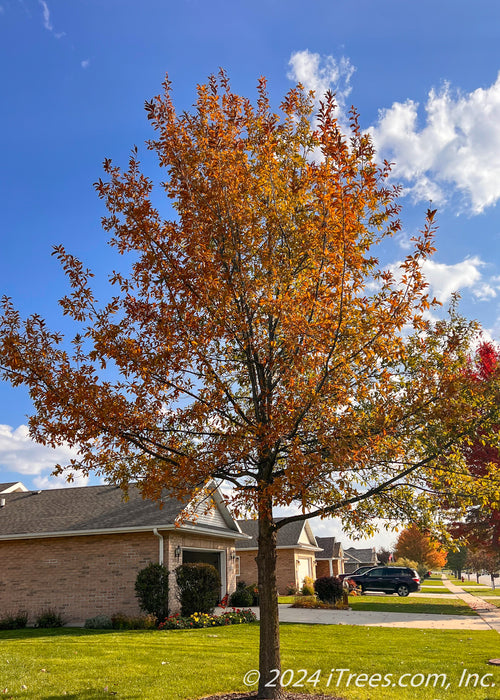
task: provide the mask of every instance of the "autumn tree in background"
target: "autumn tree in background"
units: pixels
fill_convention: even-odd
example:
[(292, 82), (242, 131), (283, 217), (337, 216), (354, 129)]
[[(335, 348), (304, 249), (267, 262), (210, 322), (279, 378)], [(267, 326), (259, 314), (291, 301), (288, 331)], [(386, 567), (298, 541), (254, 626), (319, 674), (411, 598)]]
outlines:
[[(234, 488), (228, 498), (236, 515), (250, 511), (258, 518), (258, 573), (261, 625), (259, 698), (281, 698), (281, 687), (264, 687), (280, 664), (276, 571), (276, 533), (291, 521), (336, 514), (349, 532), (373, 532), (376, 517), (424, 523), (429, 529), (438, 518), (444, 491), (467, 505), (476, 491), (492, 488), (471, 478), (459, 448), (461, 441), (481, 424), (486, 432), (498, 409), (491, 381), (479, 386), (463, 374), (475, 329), (452, 309), (448, 319), (433, 323), (425, 316), (430, 304), (421, 266), (433, 252), (434, 212), (429, 211), (422, 232), (413, 239), (413, 249), (395, 270), (380, 264), (377, 249), (400, 228), (397, 188), (388, 185), (389, 164), (376, 165), (371, 138), (362, 132), (353, 111), (347, 135), (336, 122), (334, 97), (328, 93), (313, 120), (313, 97), (298, 86), (286, 95), (277, 114), (271, 107), (264, 80), (260, 79), (256, 104), (233, 93), (224, 72), (200, 86), (192, 112), (176, 114), (168, 80), (161, 95), (145, 105), (156, 135), (147, 145), (157, 156), (165, 178), (158, 190), (142, 171), (135, 148), (126, 171), (105, 160), (106, 178), (95, 185), (109, 212), (102, 222), (114, 246), (132, 265), (111, 274), (114, 295), (109, 302), (98, 302), (91, 287), (91, 272), (60, 245), (55, 251), (68, 277), (70, 292), (60, 303), (79, 328), (73, 339), (64, 339), (35, 315), (23, 321), (10, 300), (4, 300), (0, 337), (2, 375), (15, 385), (28, 385), (34, 406), (29, 429), (34, 440), (54, 446), (64, 441), (78, 448), (80, 457), (69, 465), (70, 471), (95, 472), (124, 488), (134, 480), (146, 498), (158, 498), (165, 487), (179, 499), (189, 498), (213, 479), (224, 481)], [(295, 514), (273, 521), (275, 507), (295, 505)], [(160, 204), (162, 192), (174, 210)]]
[(483, 572), (490, 575), (492, 588), (495, 589), (495, 576), (500, 570), (500, 554), (489, 549), (483, 549), (479, 548), (468, 552), (466, 562), (466, 566), (472, 570), (476, 575), (476, 579), (479, 584), (479, 577)]
[[(455, 539), (467, 542), (470, 549), (488, 552), (493, 555), (500, 555), (500, 492), (496, 491), (491, 498), (481, 498), (481, 495), (468, 507), (464, 518), (456, 521), (449, 528)], [(464, 442), (463, 449), (464, 455), (470, 474), (479, 482), (490, 480), (500, 469), (500, 455), (499, 432), (498, 427), (487, 436), (480, 430), (468, 440)], [(479, 385), (500, 377), (500, 349), (490, 342), (482, 342), (469, 362), (466, 373)]]
[(439, 543), (420, 530), (416, 525), (412, 524), (399, 535), (395, 548), (395, 556), (396, 560), (402, 558), (410, 559), (423, 567), (428, 569), (437, 568), (441, 568), (445, 565), (447, 556), (445, 551), (441, 547)]

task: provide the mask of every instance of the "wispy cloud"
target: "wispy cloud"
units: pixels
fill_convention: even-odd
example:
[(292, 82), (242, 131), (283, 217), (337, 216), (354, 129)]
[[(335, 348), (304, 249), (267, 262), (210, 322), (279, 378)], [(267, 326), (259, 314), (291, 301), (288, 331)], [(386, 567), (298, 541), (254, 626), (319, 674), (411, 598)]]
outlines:
[(50, 15), (50, 11), (47, 3), (43, 0), (38, 0), (41, 7), (42, 7), (43, 23), (44, 28), (55, 36), (55, 38), (59, 39), (65, 36), (65, 32), (55, 32), (51, 19)]
[(84, 59), (86, 60), (82, 60), (80, 64), (83, 69), (84, 69), (88, 68), (90, 64), (90, 60), (88, 59)]

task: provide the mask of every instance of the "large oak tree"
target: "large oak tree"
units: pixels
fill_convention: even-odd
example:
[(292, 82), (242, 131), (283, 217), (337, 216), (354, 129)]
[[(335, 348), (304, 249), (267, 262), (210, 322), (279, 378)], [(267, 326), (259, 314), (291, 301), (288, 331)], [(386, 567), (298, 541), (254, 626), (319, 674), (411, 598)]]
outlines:
[[(433, 252), (434, 212), (429, 211), (422, 232), (413, 239), (413, 249), (395, 271), (382, 266), (376, 250), (399, 229), (398, 189), (388, 184), (389, 164), (376, 165), (372, 144), (353, 111), (347, 135), (336, 121), (334, 97), (327, 93), (314, 121), (312, 96), (298, 86), (286, 95), (277, 113), (272, 109), (263, 78), (259, 83), (256, 104), (233, 93), (224, 72), (200, 86), (192, 112), (176, 114), (168, 80), (161, 95), (145, 105), (156, 135), (148, 145), (157, 155), (165, 179), (158, 191), (142, 172), (136, 148), (125, 171), (106, 159), (104, 180), (95, 185), (109, 212), (102, 225), (112, 235), (111, 245), (132, 261), (130, 271), (115, 271), (110, 278), (115, 290), (112, 300), (99, 304), (91, 287), (91, 271), (60, 246), (55, 251), (67, 275), (71, 291), (61, 302), (64, 311), (81, 327), (72, 342), (49, 330), (37, 315), (23, 321), (10, 300), (5, 298), (0, 332), (1, 370), (10, 383), (28, 385), (35, 408), (29, 428), (33, 439), (52, 446), (64, 441), (79, 448), (80, 458), (69, 465), (72, 470), (100, 473), (123, 487), (135, 480), (145, 497), (158, 498), (165, 487), (179, 498), (189, 498), (213, 478), (230, 483), (233, 510), (254, 512), (259, 521), (258, 556), (261, 626), (259, 698), (281, 698), (282, 688), (266, 688), (271, 669), (280, 667), (278, 613), (275, 579), (277, 530), (293, 520), (335, 514), (353, 531), (371, 531), (377, 516), (430, 523), (445, 490), (467, 501), (478, 486), (470, 477), (457, 444), (480, 423), (486, 426), (496, 408), (490, 383), (482, 384), (480, 397), (462, 372), (475, 328), (452, 311), (448, 320), (432, 323), (425, 317), (430, 304), (421, 265)], [(297, 505), (296, 514), (274, 522), (275, 507)], [(174, 208), (168, 219), (159, 203), (162, 190)]]

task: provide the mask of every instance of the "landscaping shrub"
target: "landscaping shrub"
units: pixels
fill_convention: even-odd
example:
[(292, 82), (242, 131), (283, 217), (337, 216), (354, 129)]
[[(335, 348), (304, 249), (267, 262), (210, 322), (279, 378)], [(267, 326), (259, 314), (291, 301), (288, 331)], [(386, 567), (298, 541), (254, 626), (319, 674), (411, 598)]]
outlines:
[(242, 582), (238, 582), (236, 589), (231, 595), (229, 599), (230, 605), (234, 607), (247, 607), (253, 605), (253, 597), (252, 593), (247, 586), (245, 582), (241, 581)]
[(14, 614), (10, 614), (0, 619), (0, 630), (12, 630), (25, 628), (27, 624), (28, 620), (28, 613), (24, 611), (19, 611)]
[(113, 624), (111, 618), (106, 615), (100, 615), (96, 616), (92, 618), (87, 619), (84, 624), (84, 627), (88, 629), (113, 629)]
[(256, 621), (256, 616), (251, 610), (240, 610), (234, 609), (225, 612), (220, 615), (211, 615), (203, 613), (195, 613), (188, 617), (181, 617), (178, 613), (169, 617), (157, 627), (161, 630), (172, 629), (181, 629), (198, 628), (248, 623)]
[(314, 583), (312, 578), (308, 576), (307, 575), (304, 579), (302, 589), (302, 595), (307, 596), (314, 595)]
[(61, 614), (52, 609), (43, 610), (36, 618), (34, 626), (38, 628), (56, 628), (61, 627), (65, 624), (65, 620), (63, 618)]
[(297, 587), (294, 583), (292, 583), (287, 585), (286, 590), (285, 592), (287, 596), (291, 596), (298, 595), (299, 591)]
[(251, 606), (259, 606), (259, 589), (257, 584), (250, 584), (250, 585), (246, 587), (247, 591), (251, 594), (252, 598)]
[(178, 599), (181, 605), (181, 616), (188, 617), (194, 613), (212, 613), (215, 607), (220, 594), (220, 579), (219, 574), (213, 565), (202, 563), (196, 563), (190, 564), (186, 563), (179, 566), (175, 572), (178, 589)]
[(119, 612), (111, 616), (111, 620), (113, 629), (120, 630), (156, 629), (157, 624), (157, 618), (151, 614), (144, 616), (130, 616)]
[(343, 596), (343, 583), (336, 577), (325, 576), (317, 579), (314, 584), (314, 588), (317, 595), (321, 602), (334, 604), (341, 600)]
[(135, 592), (140, 604), (140, 608), (146, 612), (153, 615), (160, 620), (168, 617), (169, 611), (168, 605), (169, 587), (169, 572), (164, 565), (156, 563), (151, 563), (138, 573), (135, 584)]

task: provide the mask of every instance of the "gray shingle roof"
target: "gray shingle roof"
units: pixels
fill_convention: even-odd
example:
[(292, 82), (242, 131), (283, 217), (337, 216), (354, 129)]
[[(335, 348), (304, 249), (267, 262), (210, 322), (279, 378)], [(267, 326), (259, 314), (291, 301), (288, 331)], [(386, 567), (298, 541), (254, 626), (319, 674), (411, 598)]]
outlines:
[[(287, 524), (278, 530), (277, 535), (277, 547), (303, 547), (299, 540), (306, 521), (296, 521)], [(236, 545), (238, 549), (253, 549), (258, 547), (258, 520), (249, 520), (238, 520), (238, 523), (243, 533), (250, 536), (253, 539), (239, 541)], [(276, 523), (281, 519), (275, 518)], [(314, 546), (311, 542), (310, 546)]]
[(185, 506), (175, 498), (164, 498), (162, 508), (155, 502), (143, 499), (138, 489), (134, 486), (129, 486), (129, 501), (124, 501), (122, 489), (114, 486), (106, 485), (48, 490), (8, 493), (2, 496), (5, 500), (5, 506), (0, 508), (0, 538), (11, 535), (95, 531), (95, 530), (148, 528), (172, 525)]
[(8, 482), (6, 483), (0, 483), (0, 493), (6, 489), (11, 487), (15, 485), (18, 482)]
[(335, 540), (335, 537), (316, 537), (317, 545), (324, 551), (316, 553), (316, 559), (320, 560), (331, 559), (337, 559), (341, 557), (340, 548), (341, 550), (341, 544)]
[(344, 550), (344, 556), (347, 561), (352, 561), (359, 565), (364, 564), (377, 563), (378, 559), (373, 548), (357, 548), (351, 547)]

